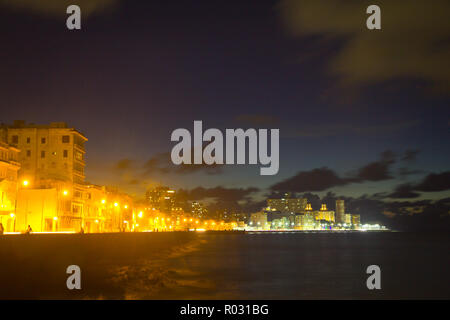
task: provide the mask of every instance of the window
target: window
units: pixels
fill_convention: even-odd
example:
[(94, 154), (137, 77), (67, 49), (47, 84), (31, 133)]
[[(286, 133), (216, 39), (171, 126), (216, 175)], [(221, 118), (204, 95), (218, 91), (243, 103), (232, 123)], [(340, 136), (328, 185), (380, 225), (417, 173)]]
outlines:
[(62, 143), (69, 143), (70, 141), (70, 137), (69, 135), (65, 135), (63, 136), (62, 137)]
[(45, 158), (45, 151), (41, 151), (41, 158)]
[(27, 144), (29, 144), (31, 140), (30, 137), (27, 137)]
[(19, 136), (15, 135), (13, 136), (12, 137), (12, 143), (14, 144), (18, 144), (18, 137)]
[(31, 157), (31, 150), (27, 150), (26, 153), (27, 157)]
[(46, 143), (46, 139), (47, 138), (43, 137), (41, 139), (41, 144), (45, 144)]
[(68, 150), (64, 150), (63, 153), (63, 157), (66, 158), (68, 157)]

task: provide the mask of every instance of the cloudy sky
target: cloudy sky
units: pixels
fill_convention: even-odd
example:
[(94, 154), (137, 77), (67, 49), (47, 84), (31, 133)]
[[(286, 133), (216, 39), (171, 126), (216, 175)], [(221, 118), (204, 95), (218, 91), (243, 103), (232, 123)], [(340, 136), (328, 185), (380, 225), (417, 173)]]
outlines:
[[(64, 1), (0, 0), (0, 36), (2, 40), (0, 83), (2, 122), (10, 123), (16, 118), (38, 123), (64, 120), (88, 136), (86, 179), (93, 183), (118, 185), (126, 191), (140, 196), (147, 186), (160, 183), (190, 191), (198, 198), (221, 196), (241, 200), (251, 197), (257, 201), (269, 193), (281, 191), (312, 192), (323, 195), (329, 192), (348, 197), (374, 196), (385, 201), (436, 199), (448, 197), (449, 177), (450, 26), (448, 16), (450, 4), (447, 0), (421, 1), (377, 1), (382, 11), (382, 30), (370, 31), (365, 27), (367, 1), (310, 0), (250, 1), (194, 1), (188, 2), (96, 0)], [(179, 127), (193, 130), (193, 120), (202, 120), (204, 128), (280, 128), (280, 170), (276, 176), (259, 176), (259, 166), (194, 166), (176, 167), (170, 164), (171, 132)], [(66, 6), (77, 3), (82, 9), (82, 30), (70, 31), (65, 27)]]

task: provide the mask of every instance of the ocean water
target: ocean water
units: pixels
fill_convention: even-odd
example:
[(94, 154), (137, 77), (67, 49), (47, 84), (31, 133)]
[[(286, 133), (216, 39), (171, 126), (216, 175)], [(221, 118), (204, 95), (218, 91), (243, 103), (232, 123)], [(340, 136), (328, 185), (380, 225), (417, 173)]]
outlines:
[[(7, 236), (0, 239), (0, 299), (45, 299), (50, 298), (73, 299), (450, 299), (450, 235), (442, 233), (404, 233), (382, 232), (328, 233), (245, 233), (173, 232), (167, 233)], [(82, 291), (68, 291), (65, 284), (67, 277), (65, 269), (70, 264), (80, 265), (82, 272)], [(366, 284), (368, 276), (366, 270), (369, 265), (378, 265), (381, 269), (381, 290), (368, 290)]]
[[(142, 290), (136, 285), (130, 298), (167, 299), (450, 299), (450, 236), (445, 234), (396, 233), (356, 232), (358, 233), (307, 233), (235, 234), (200, 234), (197, 243), (187, 252), (163, 260), (160, 270), (171, 270), (171, 274), (165, 274), (172, 282), (167, 281), (167, 285), (150, 294), (148, 290)], [(369, 290), (365, 282), (369, 276), (366, 272), (368, 265), (378, 265), (381, 270), (381, 290)]]

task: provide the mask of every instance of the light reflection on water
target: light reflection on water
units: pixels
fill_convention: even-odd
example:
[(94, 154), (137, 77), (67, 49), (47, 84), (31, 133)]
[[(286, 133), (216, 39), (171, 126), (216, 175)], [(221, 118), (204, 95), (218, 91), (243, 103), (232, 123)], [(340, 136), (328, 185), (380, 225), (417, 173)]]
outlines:
[[(122, 283), (126, 288), (126, 298), (143, 299), (335, 299), (355, 299), (428, 298), (450, 298), (450, 277), (447, 271), (450, 266), (450, 239), (448, 235), (415, 234), (411, 233), (333, 233), (207, 234), (199, 235), (199, 241), (189, 246), (189, 248), (157, 260), (142, 262), (139, 266), (129, 267), (127, 281)], [(366, 287), (366, 267), (372, 264), (380, 265), (382, 272), (382, 291), (369, 291)]]

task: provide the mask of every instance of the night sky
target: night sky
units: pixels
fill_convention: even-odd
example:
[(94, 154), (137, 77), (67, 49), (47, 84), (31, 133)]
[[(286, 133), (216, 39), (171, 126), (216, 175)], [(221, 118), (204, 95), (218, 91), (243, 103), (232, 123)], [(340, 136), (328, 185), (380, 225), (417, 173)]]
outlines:
[[(449, 2), (445, 0), (425, 1), (377, 1), (382, 11), (382, 31), (369, 31), (365, 26), (367, 2), (322, 0), (310, 1), (122, 1), (106, 0), (62, 1), (0, 0), (0, 101), (2, 122), (11, 123), (15, 118), (41, 124), (63, 120), (88, 136), (86, 179), (95, 184), (117, 185), (127, 192), (141, 195), (147, 186), (162, 183), (174, 188), (193, 189), (202, 186), (203, 197), (216, 196), (226, 189), (234, 189), (237, 200), (250, 196), (257, 200), (269, 193), (278, 191), (311, 192), (323, 195), (328, 192), (347, 197), (375, 197), (385, 202), (448, 198), (450, 153), (449, 148), (450, 43)], [(174, 144), (170, 140), (170, 133), (177, 128), (186, 128), (193, 132), (193, 120), (202, 120), (204, 128), (280, 128), (280, 170), (276, 176), (259, 176), (259, 166), (238, 166), (177, 168), (169, 164), (168, 154)], [(79, 4), (82, 11), (82, 30), (67, 31), (65, 7), (70, 4)]]

